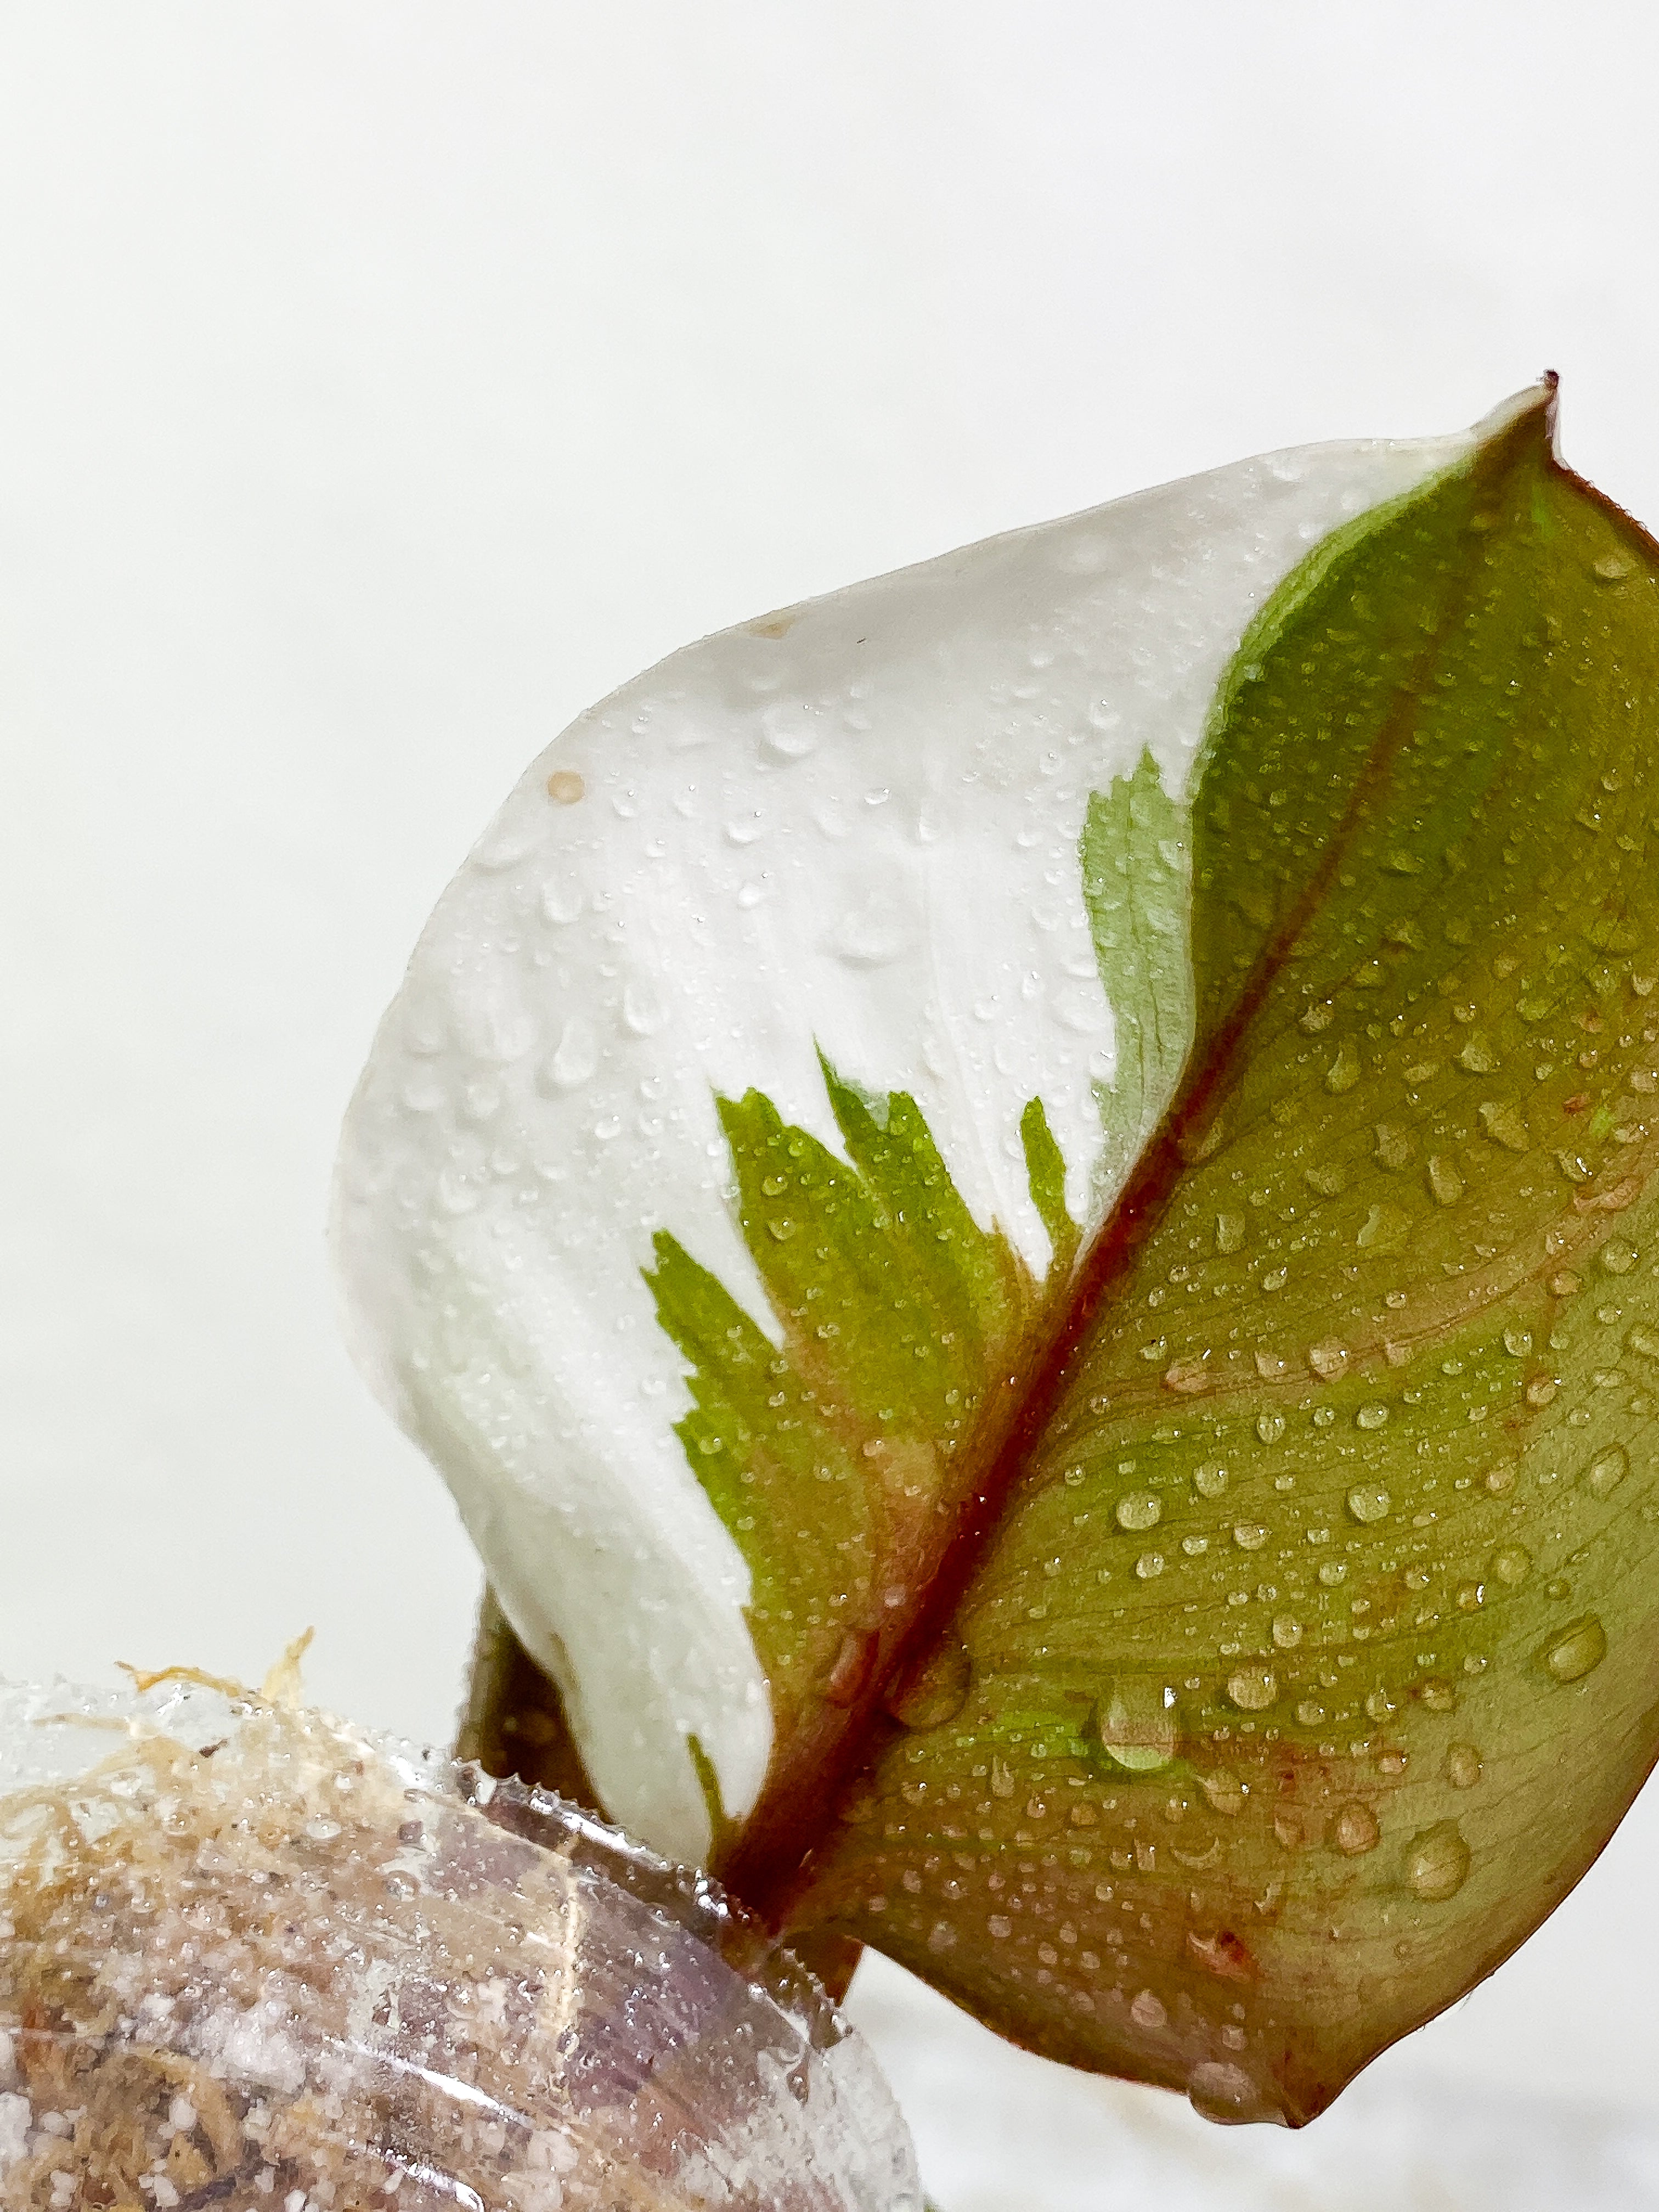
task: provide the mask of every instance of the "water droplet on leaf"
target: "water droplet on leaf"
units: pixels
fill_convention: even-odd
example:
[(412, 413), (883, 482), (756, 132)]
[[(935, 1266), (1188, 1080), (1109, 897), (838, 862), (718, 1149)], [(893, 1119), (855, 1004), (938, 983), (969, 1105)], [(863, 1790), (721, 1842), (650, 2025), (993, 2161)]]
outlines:
[(1404, 1249), (1411, 1227), (1410, 1218), (1399, 1206), (1381, 1202), (1371, 1206), (1356, 1235), (1356, 1246), (1383, 1255), (1394, 1254)]
[(1226, 1691), (1229, 1699), (1237, 1708), (1252, 1712), (1267, 1710), (1275, 1703), (1279, 1695), (1279, 1685), (1276, 1674), (1270, 1669), (1259, 1665), (1239, 1667), (1228, 1679)]
[(1376, 1127), (1375, 1157), (1379, 1164), (1392, 1171), (1402, 1170), (1410, 1163), (1414, 1149), (1409, 1132), (1397, 1124), (1378, 1123)]
[(1390, 1492), (1376, 1484), (1361, 1484), (1349, 1489), (1346, 1500), (1348, 1510), (1355, 1520), (1366, 1525), (1381, 1520), (1388, 1514), (1391, 1504)]
[(819, 732), (811, 719), (812, 709), (805, 700), (793, 700), (769, 706), (763, 717), (763, 742), (773, 753), (785, 760), (802, 759), (814, 750), (818, 742)]
[(1628, 1473), (1629, 1464), (1627, 1454), (1622, 1447), (1616, 1446), (1595, 1459), (1584, 1477), (1586, 1486), (1598, 1500), (1608, 1498)]
[(1541, 1655), (1546, 1669), (1558, 1683), (1573, 1684), (1590, 1674), (1604, 1659), (1607, 1647), (1606, 1632), (1598, 1617), (1590, 1613), (1570, 1623), (1549, 1639)]
[(855, 968), (872, 968), (888, 964), (909, 948), (915, 936), (910, 915), (889, 892), (876, 890), (843, 916), (827, 940), (828, 949), (845, 964)]
[(1408, 1846), (1405, 1864), (1406, 1881), (1414, 1893), (1428, 1902), (1447, 1901), (1462, 1888), (1468, 1875), (1472, 1855), (1455, 1821), (1441, 1822), (1419, 1832)]
[(580, 1087), (593, 1074), (598, 1060), (597, 1040), (592, 1024), (580, 1016), (570, 1018), (564, 1024), (558, 1046), (545, 1066), (545, 1076), (555, 1087), (567, 1090)]
[(907, 1728), (919, 1732), (932, 1729), (957, 1718), (966, 1703), (972, 1679), (972, 1661), (962, 1644), (952, 1642), (932, 1656), (924, 1668), (908, 1675), (885, 1699), (887, 1711)]
[(1234, 1817), (1243, 1811), (1249, 1795), (1247, 1786), (1237, 1772), (1224, 1766), (1200, 1778), (1200, 1786), (1212, 1809), (1225, 1817)]
[(1108, 1757), (1118, 1765), (1132, 1772), (1151, 1772), (1171, 1763), (1181, 1741), (1174, 1689), (1155, 1676), (1127, 1676), (1115, 1679), (1091, 1715), (1091, 1731)]
[(1380, 1829), (1376, 1816), (1367, 1805), (1356, 1802), (1343, 1805), (1334, 1815), (1331, 1826), (1331, 1840), (1334, 1848), (1344, 1856), (1357, 1856), (1370, 1852), (1379, 1840)]
[(1530, 1134), (1523, 1117), (1510, 1103), (1487, 1101), (1480, 1103), (1476, 1111), (1484, 1133), (1495, 1143), (1516, 1153), (1524, 1153), (1530, 1146)]
[(643, 1037), (653, 1035), (660, 1029), (665, 1018), (665, 1008), (654, 986), (644, 978), (635, 978), (625, 987), (623, 1000), (623, 1017), (625, 1026), (634, 1035)]
[(1466, 1790), (1475, 1786), (1481, 1779), (1482, 1764), (1477, 1747), (1466, 1742), (1454, 1742), (1448, 1747), (1444, 1758), (1443, 1769), (1446, 1779), (1455, 1789)]
[(1225, 2061), (1204, 2061), (1193, 2069), (1188, 2085), (1188, 2096), (1194, 2111), (1206, 2119), (1223, 2124), (1237, 2124), (1255, 2118), (1261, 2105), (1261, 2094), (1254, 2080), (1243, 2069)]
[(1427, 1180), (1431, 1194), (1438, 1204), (1443, 1206), (1453, 1206), (1462, 1199), (1464, 1188), (1463, 1181), (1453, 1161), (1445, 1154), (1433, 1154), (1427, 1162)]

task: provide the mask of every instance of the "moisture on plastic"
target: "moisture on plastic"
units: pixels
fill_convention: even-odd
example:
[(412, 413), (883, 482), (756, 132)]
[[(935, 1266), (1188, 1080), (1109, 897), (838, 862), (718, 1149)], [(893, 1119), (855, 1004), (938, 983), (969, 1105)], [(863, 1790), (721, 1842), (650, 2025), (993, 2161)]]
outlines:
[(48, 2212), (196, 2212), (437, 2211), (587, 2212), (587, 2208), (785, 2208), (785, 2212), (921, 2212), (908, 2133), (869, 2053), (800, 1968), (705, 1877), (679, 1871), (556, 1798), (386, 1741), (330, 1717), (169, 1680), (142, 1695), (40, 1687), (0, 1689), (0, 2205)]

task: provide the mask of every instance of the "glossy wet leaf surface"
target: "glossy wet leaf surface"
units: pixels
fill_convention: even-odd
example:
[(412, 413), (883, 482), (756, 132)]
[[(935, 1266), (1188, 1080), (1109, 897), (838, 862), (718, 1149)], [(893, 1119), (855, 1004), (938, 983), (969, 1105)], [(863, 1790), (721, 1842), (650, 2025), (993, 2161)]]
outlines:
[[(1064, 1015), (1091, 961), (1111, 1016), (1091, 1150), (1079, 1150), (1076, 1076), (1022, 1075), (1023, 1031), (951, 1020), (884, 1085), (853, 1027), (787, 1093), (716, 1081), (714, 1118), (740, 1268), (672, 1198), (641, 1213), (652, 1322), (683, 1364), (673, 1428), (687, 1468), (741, 1557), (772, 1730), (763, 1780), (730, 1799), (733, 1757), (689, 1725), (722, 1873), (804, 1943), (873, 1942), (1011, 2034), (1059, 2057), (1179, 2086), (1216, 2118), (1310, 2117), (1374, 2053), (1490, 1971), (1583, 1873), (1650, 1767), (1659, 1735), (1652, 1640), (1659, 1275), (1650, 1185), (1659, 1104), (1659, 795), (1650, 765), (1659, 689), (1659, 588), (1649, 541), (1553, 459), (1541, 399), (1317, 541), (1235, 640), (1183, 799), (1164, 754), (1119, 747), (1036, 890), (1069, 896), (1085, 937), (1041, 985)], [(829, 941), (865, 968), (902, 934), (876, 884)], [(965, 1141), (944, 1069), (972, 1046), (963, 1096), (995, 1097), (994, 1154)], [(457, 1416), (413, 1422), (442, 1461)], [(778, 1018), (811, 1038), (820, 1010), (806, 1002)], [(514, 1431), (492, 1412), (489, 1451), (510, 1459)], [(1012, 897), (985, 863), (983, 904)]]
[(972, 1686), (951, 1723), (889, 1735), (817, 1852), (800, 1913), (829, 1913), (1053, 2054), (1179, 2082), (1218, 2112), (1310, 2113), (1375, 2050), (1446, 2002), (1512, 1948), (1593, 1857), (1654, 1757), (1655, 1419), (1659, 1364), (1651, 1176), (1659, 1020), (1652, 732), (1658, 684), (1653, 566), (1636, 533), (1551, 465), (1532, 424), (1293, 585), (1243, 649), (1220, 704), (1195, 811), (1194, 939), (1200, 1036), (1178, 1103), (1107, 1235), (1097, 1305), (1040, 1440), (1006, 1480), (1001, 1522), (954, 1614)]

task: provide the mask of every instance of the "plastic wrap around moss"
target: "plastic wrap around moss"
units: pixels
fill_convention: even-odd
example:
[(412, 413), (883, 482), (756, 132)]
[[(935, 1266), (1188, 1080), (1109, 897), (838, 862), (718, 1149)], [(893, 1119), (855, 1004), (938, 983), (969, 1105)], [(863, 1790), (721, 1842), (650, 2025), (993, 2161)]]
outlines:
[(141, 1698), (36, 1688), (0, 1692), (0, 2203), (52, 2212), (88, 2205), (139, 2212), (344, 2212), (362, 2206), (530, 2212), (605, 2207), (914, 2208), (921, 2202), (908, 2136), (871, 2058), (808, 1979), (703, 1877), (682, 1874), (558, 1801), (375, 1739), (334, 1719), (170, 1682)]

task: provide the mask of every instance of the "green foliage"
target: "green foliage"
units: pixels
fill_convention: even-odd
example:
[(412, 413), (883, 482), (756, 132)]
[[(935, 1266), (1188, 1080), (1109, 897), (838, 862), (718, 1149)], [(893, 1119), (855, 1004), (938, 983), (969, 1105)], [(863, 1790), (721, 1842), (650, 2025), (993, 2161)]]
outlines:
[(1065, 1164), (1062, 1153), (1051, 1132), (1041, 1099), (1034, 1097), (1026, 1105), (1021, 1119), (1020, 1130), (1031, 1195), (1049, 1237), (1053, 1250), (1052, 1265), (1058, 1277), (1069, 1275), (1080, 1239), (1079, 1229), (1066, 1209), (1065, 1192)]
[[(716, 1279), (665, 1231), (656, 1237), (657, 1267), (648, 1274), (662, 1325), (690, 1363), (694, 1407), (677, 1427), (692, 1468), (750, 1565), (754, 1579), (750, 1617), (763, 1662), (786, 1714), (831, 1680), (838, 1696), (860, 1683), (883, 1608), (873, 1577), (911, 1551), (918, 1528), (951, 1491), (951, 1465), (980, 1417), (990, 1378), (1036, 1301), (1036, 1289), (1000, 1231), (979, 1228), (953, 1187), (918, 1107), (906, 1093), (872, 1100), (820, 1063), (846, 1160), (781, 1116), (757, 1091), (719, 1105), (736, 1180), (738, 1220), (769, 1292), (781, 1343), (775, 1346)], [(1059, 1157), (1038, 1104), (1027, 1136), (1039, 1206), (1064, 1212), (1054, 1177)]]
[(1190, 893), (1185, 813), (1166, 795), (1151, 754), (1144, 754), (1133, 776), (1119, 779), (1091, 798), (1080, 849), (1083, 887), (1099, 969), (1113, 1006), (1117, 1060), (1112, 1085), (1097, 1090), (1108, 1143), (1101, 1161), (1100, 1179), (1115, 1189), (1157, 1121), (1188, 1052), (1193, 1029), (1193, 988), (1188, 945)]

